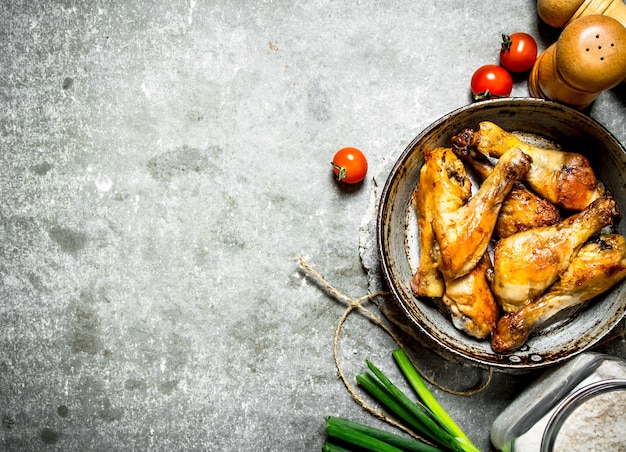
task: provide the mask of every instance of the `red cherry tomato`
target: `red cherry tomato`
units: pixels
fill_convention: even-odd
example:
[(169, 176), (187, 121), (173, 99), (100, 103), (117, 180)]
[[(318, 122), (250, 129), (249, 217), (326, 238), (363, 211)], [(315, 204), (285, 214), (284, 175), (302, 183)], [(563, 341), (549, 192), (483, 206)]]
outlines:
[(503, 34), (500, 55), (500, 62), (503, 67), (508, 70), (515, 73), (524, 72), (531, 69), (537, 57), (538, 47), (534, 38), (526, 33), (518, 32), (510, 35)]
[(474, 73), (471, 80), (471, 89), (473, 94), (474, 100), (480, 100), (487, 99), (491, 97), (508, 97), (511, 93), (513, 84), (511, 75), (502, 67), (494, 64), (488, 64), (477, 69)]
[(332, 162), (333, 170), (337, 180), (349, 184), (354, 184), (360, 182), (364, 179), (367, 172), (368, 166), (367, 160), (364, 154), (358, 149), (351, 147), (347, 147), (339, 150), (335, 155)]

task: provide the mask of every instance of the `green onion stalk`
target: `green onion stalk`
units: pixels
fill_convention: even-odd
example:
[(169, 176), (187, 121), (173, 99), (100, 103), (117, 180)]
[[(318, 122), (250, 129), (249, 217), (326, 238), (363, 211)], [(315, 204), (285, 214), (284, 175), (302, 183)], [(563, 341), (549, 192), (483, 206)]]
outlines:
[[(336, 439), (341, 441), (368, 450), (381, 451), (435, 452), (442, 451), (440, 449), (414, 439), (401, 436), (396, 434), (338, 417), (330, 416), (326, 418), (326, 425), (327, 435), (332, 439)], [(348, 449), (328, 441), (324, 445), (323, 451), (328, 452), (342, 452)]]
[(468, 452), (479, 452), (479, 450), (471, 441), (458, 425), (454, 421), (436, 399), (428, 389), (420, 376), (405, 353), (402, 349), (397, 349), (392, 354), (396, 362), (409, 383), (416, 392), (418, 396), (439, 422), (448, 432), (455, 436), (456, 441), (460, 444), (463, 451)]
[(358, 383), (387, 409), (406, 425), (417, 432), (431, 444), (391, 433), (333, 416), (326, 418), (326, 431), (329, 438), (323, 446), (324, 452), (341, 452), (347, 450), (346, 447), (355, 446), (363, 450), (382, 452), (389, 451), (433, 452), (445, 450), (456, 452), (480, 452), (441, 406), (430, 392), (404, 352), (400, 349), (393, 351), (393, 357), (407, 380), (415, 391), (419, 400), (415, 401), (411, 400), (396, 386), (371, 361), (366, 361), (369, 371), (356, 376)]

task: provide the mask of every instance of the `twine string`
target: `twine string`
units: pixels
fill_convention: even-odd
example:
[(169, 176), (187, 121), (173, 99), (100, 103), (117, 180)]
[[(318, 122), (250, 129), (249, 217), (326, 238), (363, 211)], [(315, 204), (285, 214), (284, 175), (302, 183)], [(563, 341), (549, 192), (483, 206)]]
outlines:
[[(394, 419), (390, 418), (381, 410), (375, 409), (362, 397), (357, 392), (346, 376), (340, 362), (338, 350), (341, 331), (350, 314), (355, 311), (365, 314), (367, 318), (389, 335), (396, 344), (405, 351), (405, 347), (400, 338), (375, 314), (362, 304), (379, 296), (390, 295), (385, 291), (377, 291), (361, 297), (357, 299), (353, 299), (342, 293), (325, 280), (322, 275), (310, 266), (302, 257), (298, 256), (299, 265), (308, 273), (313, 276), (316, 282), (335, 298), (344, 302), (348, 305), (340, 319), (334, 333), (333, 342), (333, 352), (336, 369), (339, 377), (354, 400), (365, 410), (387, 423), (422, 441), (430, 442), (429, 440), (419, 435)], [(460, 391), (445, 387), (441, 385), (426, 375), (407, 354), (412, 364), (423, 379), (432, 385), (446, 392), (457, 395), (469, 396), (482, 391), (489, 385), (492, 377), (493, 371), (489, 369), (485, 382), (477, 388), (465, 391)]]

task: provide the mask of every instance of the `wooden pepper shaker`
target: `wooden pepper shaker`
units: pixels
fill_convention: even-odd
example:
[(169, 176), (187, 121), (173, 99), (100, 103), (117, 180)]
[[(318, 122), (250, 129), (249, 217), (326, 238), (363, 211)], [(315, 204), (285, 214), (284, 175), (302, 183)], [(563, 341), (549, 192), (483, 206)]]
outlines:
[(578, 109), (585, 109), (603, 91), (614, 87), (626, 78), (626, 28), (617, 20), (605, 15), (587, 15), (574, 20), (565, 27), (558, 40), (539, 55), (529, 75), (529, 91), (533, 97), (546, 98), (564, 103)]
[(538, 14), (545, 23), (556, 28), (563, 28), (570, 22), (587, 15), (606, 15), (615, 19), (626, 28), (626, 3), (622, 0), (537, 0), (537, 6)]

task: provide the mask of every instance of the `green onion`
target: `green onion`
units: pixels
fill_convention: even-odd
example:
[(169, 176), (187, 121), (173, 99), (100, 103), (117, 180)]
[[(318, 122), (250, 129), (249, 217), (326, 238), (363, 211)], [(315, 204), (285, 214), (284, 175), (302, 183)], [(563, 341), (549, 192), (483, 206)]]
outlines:
[(362, 386), (383, 405), (390, 411), (414, 429), (421, 432), (431, 440), (437, 442), (437, 435), (431, 432), (427, 425), (414, 415), (405, 407), (400, 404), (391, 394), (385, 386), (368, 373), (363, 373), (356, 377), (357, 382)]
[[(402, 391), (398, 388), (378, 369), (370, 361), (366, 361), (367, 365), (385, 388), (397, 404), (403, 408), (399, 413), (392, 405), (387, 405), (389, 409), (395, 413), (430, 439), (439, 444), (445, 447), (453, 450), (457, 449), (455, 439), (450, 433), (434, 420), (427, 408), (422, 405), (418, 405), (406, 397)], [(408, 416), (402, 414), (408, 411)], [(413, 418), (418, 422), (412, 422)]]
[(397, 349), (392, 354), (397, 363), (404, 375), (426, 407), (433, 413), (443, 427), (447, 429), (456, 439), (464, 452), (479, 452), (479, 450), (469, 439), (466, 435), (443, 408), (428, 389), (405, 353), (402, 349)]
[(350, 450), (335, 444), (328, 441), (327, 441), (323, 444), (322, 451), (323, 452), (351, 452)]
[(442, 450), (414, 439), (401, 436), (382, 430), (341, 418), (331, 416), (325, 419), (327, 424), (333, 424), (340, 425), (346, 428), (350, 428), (387, 443), (404, 451), (413, 452), (439, 452)]
[(326, 427), (326, 432), (329, 437), (339, 439), (344, 442), (360, 447), (366, 450), (377, 452), (402, 452), (402, 449), (397, 448), (385, 442), (370, 436), (369, 435), (340, 424), (332, 422), (327, 422)]
[[(393, 356), (405, 377), (417, 394), (419, 400), (414, 401), (410, 399), (396, 386), (371, 361), (365, 361), (371, 373), (365, 372), (356, 376), (357, 382), (395, 416), (432, 443), (454, 452), (480, 452), (432, 395), (404, 352), (399, 348), (393, 352)], [(323, 452), (346, 452), (345, 446), (353, 445), (363, 450), (386, 452), (408, 451), (413, 452), (433, 452), (442, 450), (424, 442), (415, 440), (333, 416), (326, 418), (326, 431), (329, 438), (338, 440), (339, 444), (327, 439), (323, 447)]]

